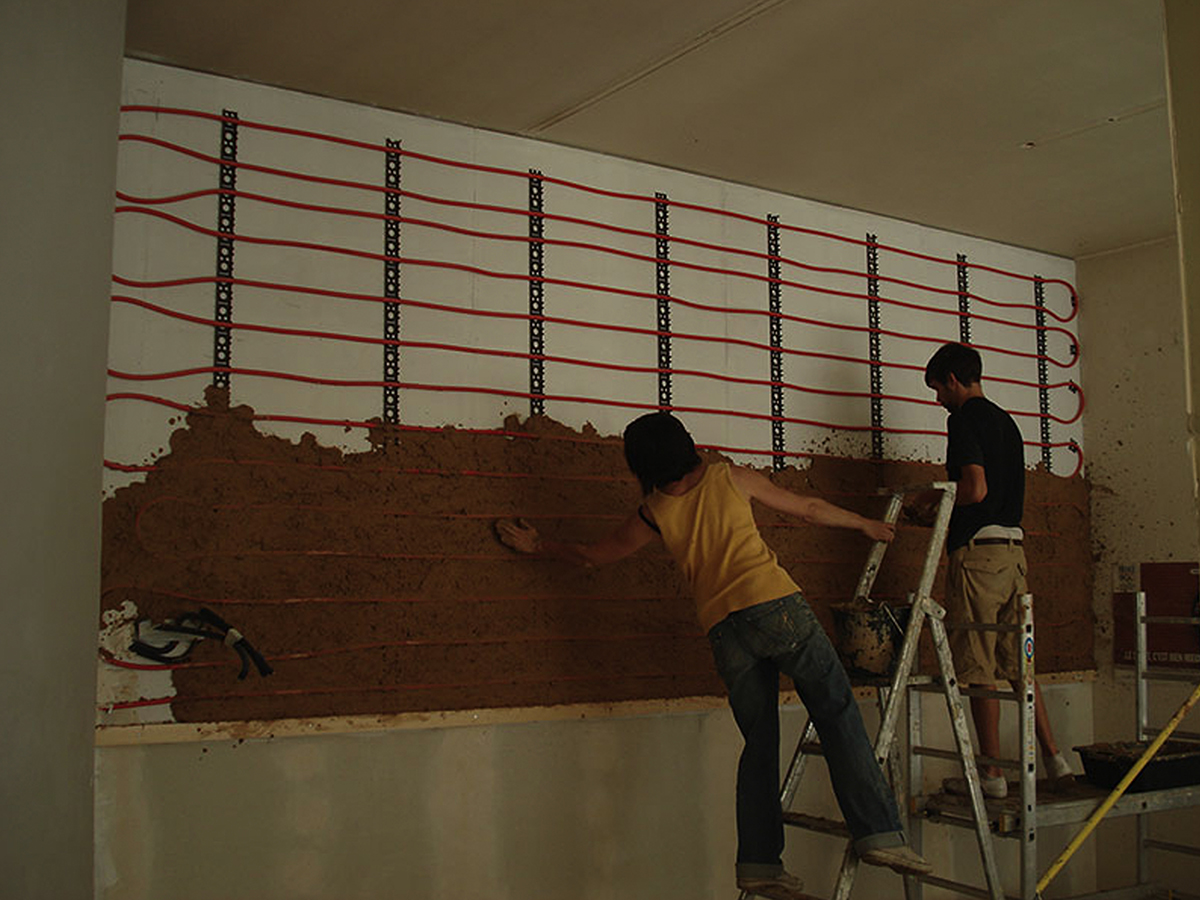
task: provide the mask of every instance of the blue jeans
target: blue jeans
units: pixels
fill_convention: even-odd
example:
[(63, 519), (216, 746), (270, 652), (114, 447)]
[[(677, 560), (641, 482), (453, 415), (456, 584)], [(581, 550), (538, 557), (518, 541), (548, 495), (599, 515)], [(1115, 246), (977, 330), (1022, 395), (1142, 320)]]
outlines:
[(736, 804), (738, 839), (737, 867), (739, 876), (771, 877), (781, 871), (784, 840), (780, 797), (778, 697), (780, 672), (791, 677), (819, 735), (834, 791), (858, 852), (905, 844), (896, 800), (880, 769), (845, 671), (825, 631), (802, 596), (796, 593), (733, 613), (712, 628), (708, 635), (718, 671), (728, 689), (730, 706), (745, 743), (738, 765)]

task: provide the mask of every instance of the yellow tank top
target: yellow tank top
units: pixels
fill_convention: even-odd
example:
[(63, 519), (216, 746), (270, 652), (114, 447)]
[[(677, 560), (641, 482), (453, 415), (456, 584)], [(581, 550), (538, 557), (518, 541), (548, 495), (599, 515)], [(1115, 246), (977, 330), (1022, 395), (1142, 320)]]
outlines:
[(776, 555), (763, 541), (754, 520), (749, 500), (733, 485), (728, 462), (708, 466), (698, 483), (683, 495), (674, 496), (655, 489), (645, 500), (667, 548), (678, 564), (693, 593), (700, 623), (706, 633), (730, 613), (797, 592), (797, 584), (778, 563)]

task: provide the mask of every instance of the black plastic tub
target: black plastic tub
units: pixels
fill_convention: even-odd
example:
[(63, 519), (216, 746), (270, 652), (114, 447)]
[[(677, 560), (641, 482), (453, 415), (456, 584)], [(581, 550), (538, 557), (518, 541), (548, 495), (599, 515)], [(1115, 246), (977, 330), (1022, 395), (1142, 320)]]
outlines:
[[(1200, 784), (1200, 743), (1167, 740), (1156, 754), (1137, 776), (1127, 790), (1132, 793)], [(1075, 747), (1082, 760), (1087, 780), (1100, 787), (1113, 788), (1118, 784), (1150, 745), (1151, 741), (1101, 743)]]

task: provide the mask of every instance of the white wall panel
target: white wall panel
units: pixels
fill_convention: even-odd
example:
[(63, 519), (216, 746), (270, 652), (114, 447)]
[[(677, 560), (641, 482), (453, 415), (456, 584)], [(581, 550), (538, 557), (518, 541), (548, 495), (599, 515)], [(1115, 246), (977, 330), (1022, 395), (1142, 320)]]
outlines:
[[(1031, 466), (1043, 460), (1033, 276), (1045, 278), (1046, 383), (1078, 381), (1071, 351), (1075, 324), (1054, 318), (1071, 314), (1072, 262), (859, 212), (597, 154), (129, 60), (125, 78), (125, 102), (197, 111), (210, 117), (127, 110), (123, 116), (118, 188), (141, 202), (120, 202), (113, 272), (135, 282), (196, 279), (180, 286), (118, 285), (113, 290), (205, 321), (214, 315), (218, 167), (222, 108), (239, 116), (233, 322), (294, 333), (234, 328), (230, 397), (264, 415), (329, 420), (331, 425), (260, 421), (260, 429), (296, 440), (306, 430), (351, 452), (367, 449), (366, 428), (341, 426), (379, 418), (383, 410), (385, 140), (401, 140), (399, 415), (405, 425), (497, 427), (505, 414), (530, 412), (529, 169), (541, 172), (543, 226), (544, 412), (568, 425), (618, 434), (632, 417), (660, 403), (655, 192), (668, 198), (671, 399), (700, 442), (728, 449), (743, 461), (767, 464), (772, 444), (768, 214), (778, 216), (785, 450), (799, 460), (811, 453), (940, 459), (945, 416), (922, 381), (923, 365), (938, 343), (961, 336), (956, 254), (967, 254), (970, 337), (983, 351), (988, 395), (1018, 413)], [(212, 328), (120, 302), (114, 305), (111, 368), (150, 376), (213, 365)], [(108, 460), (121, 465), (152, 460), (178, 420), (178, 411), (134, 399), (109, 402)], [(112, 377), (110, 391), (138, 390), (189, 406), (201, 402), (207, 374), (135, 382)], [(882, 439), (874, 443), (867, 235), (877, 240), (878, 358)], [(1044, 392), (1050, 415), (1070, 420), (1079, 397), (1061, 386)], [(1051, 443), (1081, 442), (1081, 424), (1050, 421)], [(1068, 448), (1051, 450), (1052, 470), (1069, 475), (1077, 459)], [(136, 477), (110, 470), (109, 490)], [(208, 193), (178, 202), (145, 202), (192, 192)]]

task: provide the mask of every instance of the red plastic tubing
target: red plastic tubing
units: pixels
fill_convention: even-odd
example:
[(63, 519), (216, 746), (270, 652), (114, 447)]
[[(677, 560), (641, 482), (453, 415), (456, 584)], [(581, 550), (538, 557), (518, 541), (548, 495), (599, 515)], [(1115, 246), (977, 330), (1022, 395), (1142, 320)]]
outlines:
[[(120, 107), (122, 112), (181, 116), (233, 123), (245, 127), (383, 153), (390, 153), (439, 165), (527, 180), (531, 177), (528, 172), (446, 158), (344, 137), (184, 108), (131, 104)], [(751, 223), (765, 227), (774, 224), (783, 230), (815, 236), (864, 247), (870, 246), (867, 241), (831, 232), (783, 223), (773, 223), (764, 218), (706, 206), (650, 196), (609, 190), (552, 176), (538, 175), (542, 182), (596, 195), (651, 204), (663, 202), (673, 207)], [(1071, 295), (1072, 313), (1064, 319), (1051, 312), (1060, 321), (1070, 321), (1078, 312), (1078, 296), (1071, 283), (1058, 279), (1042, 279), (1001, 268), (930, 255), (874, 241), (875, 247), (912, 258), (949, 266), (964, 265), (969, 268), (1019, 280), (1063, 285)]]
[[(146, 143), (216, 165), (223, 165), (278, 177), (381, 194), (388, 193), (436, 204), (519, 216), (528, 220), (530, 210), (442, 198), (405, 190), (387, 188), (373, 183), (316, 175), (243, 161), (226, 160), (156, 137), (129, 133), (118, 136), (120, 140)], [(891, 283), (956, 297), (964, 296), (992, 306), (1028, 310), (1039, 309), (1035, 305), (997, 301), (977, 294), (917, 283), (884, 275), (870, 276), (864, 271), (817, 266), (784, 257), (669, 235), (661, 235), (586, 219), (541, 212), (537, 217), (549, 221), (560, 221), (650, 239), (661, 239), (673, 243), (765, 260), (775, 260), (810, 271), (849, 276), (859, 279), (870, 277), (882, 283)], [(241, 195), (264, 202), (275, 200), (282, 205), (319, 212), (336, 212), (339, 208), (289, 201), (251, 192), (210, 189), (156, 198), (144, 198), (118, 193), (118, 197), (144, 205), (171, 203), (213, 194)], [(926, 311), (958, 315), (958, 312), (882, 298), (882, 302), (895, 303)], [(1064, 318), (1049, 307), (1042, 307), (1048, 315), (1061, 322), (1070, 322), (1078, 312), (1073, 298), (1072, 312)], [(813, 286), (784, 281), (807, 290), (864, 298), (868, 295), (830, 291)], [(1056, 281), (1012, 273), (1014, 277), (1050, 285)], [(403, 217), (357, 211), (367, 216), (403, 221)], [(661, 262), (671, 266), (689, 265), (668, 259)], [(934, 257), (912, 254), (936, 262), (949, 262)], [(749, 218), (755, 224), (772, 224), (765, 221)], [(602, 249), (596, 245), (578, 244), (593, 249)], [(867, 242), (854, 240), (850, 242), (867, 246)], [(869, 246), (883, 247), (876, 243)]]
[[(806, 393), (864, 399), (875, 397), (924, 406), (936, 406), (936, 401), (893, 394), (874, 394), (870, 392), (837, 390), (683, 368), (661, 369), (656, 367), (619, 364), (552, 355), (423, 341), (414, 341), (246, 323), (225, 323), (168, 309), (133, 297), (114, 295), (112, 301), (139, 307), (160, 314), (198, 325), (348, 342), (528, 360), (537, 360), (581, 367), (648, 374), (668, 371), (672, 374), (731, 383), (768, 387), (775, 386)], [(404, 383), (375, 380), (339, 379), (252, 368), (200, 366), (178, 370), (148, 373), (135, 373), (109, 369), (107, 374), (116, 379), (134, 381), (157, 381), (218, 372), (340, 387), (413, 387)], [(1047, 413), (1044, 417), (1061, 424), (1071, 424), (1082, 415), (1082, 401), (1074, 416), (1068, 420)], [(732, 342), (726, 339), (672, 332), (675, 338)], [(1031, 411), (1013, 411), (1014, 415), (1042, 418), (1043, 413)], [(796, 355), (809, 355), (805, 351), (781, 350)], [(655, 334), (651, 329), (637, 329), (640, 333)], [(758, 349), (770, 349), (763, 344)]]
[[(322, 252), (362, 259), (460, 271), (480, 276), (505, 280), (536, 281), (545, 284), (649, 300), (665, 299), (674, 304), (716, 313), (751, 315), (767, 318), (774, 316), (812, 326), (859, 332), (874, 332), (894, 338), (941, 345), (945, 339), (864, 326), (830, 322), (780, 313), (774, 314), (766, 310), (717, 306), (673, 296), (569, 279), (536, 277), (524, 272), (507, 272), (450, 261), (388, 255), (376, 252), (309, 241), (264, 237), (218, 231), (156, 209), (133, 206), (117, 206), (116, 214), (131, 213), (155, 217), (208, 237), (225, 238), (244, 243)], [(1078, 345), (1073, 335), (1065, 329), (1053, 326), (1040, 329), (1033, 325), (988, 318), (990, 321), (1025, 329), (1062, 332), (1071, 343), (1069, 358), (1064, 362), (1051, 356), (978, 343), (973, 344), (979, 349), (1010, 356), (1031, 359), (1043, 359), (1060, 368), (1070, 368), (1078, 362)], [(866, 300), (867, 294), (818, 289), (823, 293)], [(958, 311), (924, 309), (959, 316)]]
[[(652, 263), (792, 287), (809, 292), (860, 300), (877, 300), (882, 304), (957, 317), (970, 316), (978, 320), (1015, 327), (1034, 328), (1039, 326), (1014, 321), (851, 291), (841, 291), (782, 278), (773, 278), (753, 272), (697, 264), (677, 259), (662, 259), (596, 243), (548, 238), (531, 238), (527, 235), (471, 229), (433, 220), (351, 208), (299, 202), (256, 192), (212, 188), (158, 197), (141, 197), (117, 191), (117, 199), (138, 206), (166, 205), (204, 197), (221, 195), (304, 211), (394, 222), (486, 239), (519, 243), (581, 249)], [(891, 284), (956, 298), (965, 297), (993, 307), (1028, 311), (1038, 309), (1034, 304), (998, 301), (974, 293), (882, 275), (869, 275), (866, 271), (815, 265), (784, 256), (776, 256), (743, 248), (618, 226), (591, 220), (542, 212), (537, 218), (591, 227), (646, 240), (666, 240), (671, 243), (768, 262), (773, 261), (816, 273), (845, 276), (859, 281), (869, 278), (880, 283)], [(529, 210), (445, 198), (403, 190), (383, 189), (367, 183), (323, 179), (319, 176), (302, 176), (346, 186), (351, 184), (364, 190), (393, 193), (433, 204), (519, 216), (524, 223), (530, 216)], [(272, 169), (272, 173), (285, 177), (302, 177), (290, 170)], [(1073, 316), (1064, 318), (1045, 307), (1046, 312), (1059, 321), (1069, 321)], [(1074, 336), (1069, 332), (1051, 326), (1042, 330), (1061, 331), (1073, 342)], [(190, 154), (185, 148), (155, 139), (159, 143)], [(205, 154), (197, 155), (214, 164), (222, 161)], [(139, 139), (143, 136), (128, 135), (127, 140)]]

